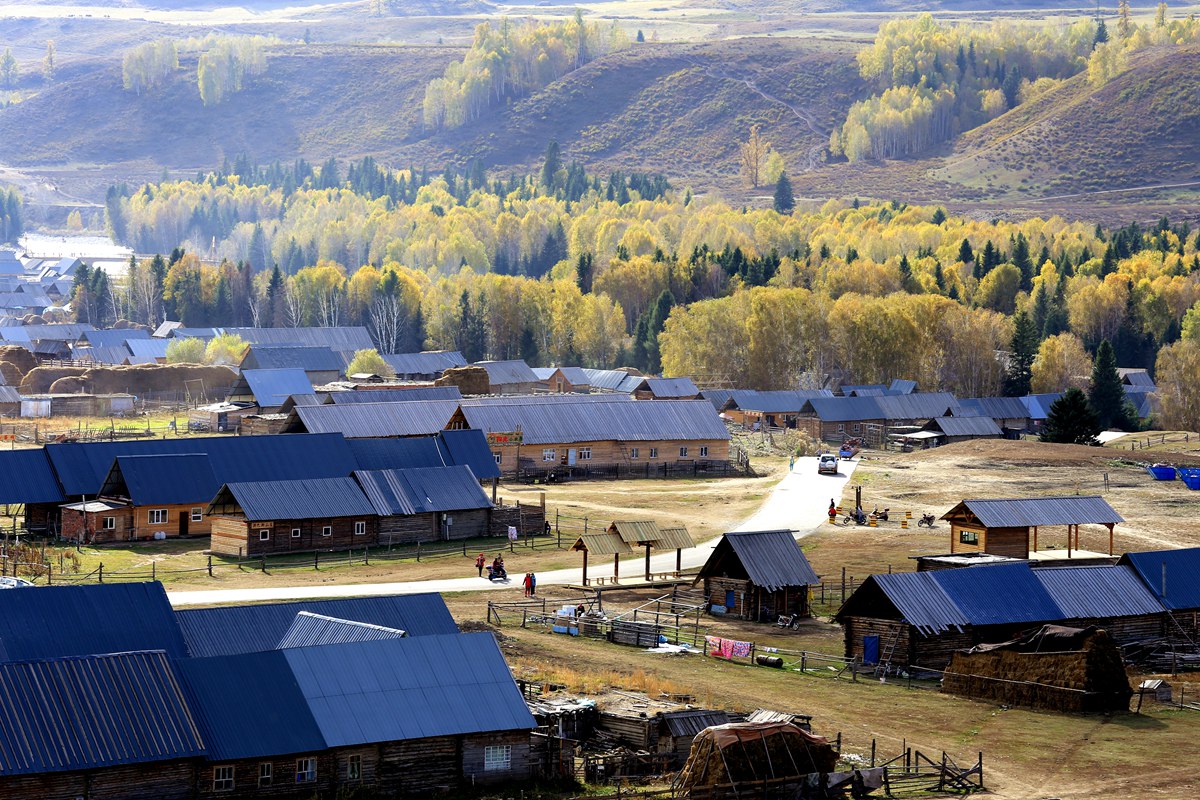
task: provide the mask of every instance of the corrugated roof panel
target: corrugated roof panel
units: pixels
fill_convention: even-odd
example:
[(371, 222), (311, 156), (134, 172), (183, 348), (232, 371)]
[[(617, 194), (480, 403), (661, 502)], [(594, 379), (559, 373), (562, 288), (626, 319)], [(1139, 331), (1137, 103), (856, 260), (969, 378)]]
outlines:
[(565, 405), (569, 404), (580, 405), (603, 403), (630, 403), (637, 402), (627, 394), (602, 392), (604, 393), (546, 393), (531, 395), (471, 396), (462, 399), (462, 406), (517, 405)]
[(221, 491), (231, 493), (248, 521), (322, 519), (341, 517), (374, 517), (375, 511), (356, 481), (350, 477), (232, 483), (225, 485)]
[(150, 333), (140, 329), (106, 329), (104, 330), (93, 330), (84, 332), (80, 338), (95, 348), (125, 348), (127, 340), (150, 340)]
[(1028, 418), (1029, 412), (1021, 398), (1015, 397), (981, 397), (963, 399), (959, 401), (963, 414), (972, 413), (997, 419)]
[(223, 329), (225, 333), (235, 334), (250, 344), (295, 346), (302, 347), (326, 347), (337, 352), (346, 352), (376, 348), (366, 328), (359, 326), (342, 327), (232, 328)]
[(158, 651), (0, 664), (0, 776), (84, 770), (121, 765), (193, 758), (204, 754), (204, 744), (165, 653)]
[(790, 531), (785, 530), (730, 532), (725, 534), (721, 543), (730, 546), (752, 581), (757, 585), (770, 590), (776, 590), (786, 587), (818, 584), (819, 580)]
[[(290, 396), (312, 393), (312, 383), (303, 369), (292, 368), (290, 369), (255, 369), (242, 371), (239, 384), (247, 384), (250, 393), (259, 405), (265, 407), (278, 407)], [(230, 396), (240, 396), (241, 390), (236, 386)]]
[(810, 411), (824, 422), (842, 422), (884, 420), (884, 413), (878, 403), (879, 397), (817, 397), (806, 400), (804, 411)]
[(504, 361), (486, 361), (476, 362), (474, 366), (482, 367), (487, 371), (490, 384), (495, 385), (506, 385), (528, 383), (538, 383), (539, 381), (536, 375), (528, 365), (522, 360), (506, 360)]
[(241, 365), (241, 370), (262, 369), (281, 369), (296, 368), (307, 371), (342, 373), (344, 366), (342, 358), (328, 347), (305, 347), (264, 344), (250, 345)]
[(468, 633), (453, 635), (395, 639), (279, 651), (285, 656), (329, 748), (377, 742), (511, 730), (529, 730), (537, 726), (491, 633)]
[(360, 470), (371, 470), (400, 469), (448, 466), (447, 462), (438, 446), (436, 437), (385, 438), (376, 439), (370, 438), (352, 439), (348, 441)]
[(958, 412), (959, 408), (957, 401), (953, 394), (944, 392), (936, 393), (916, 393), (901, 395), (886, 395), (874, 399), (881, 410), (885, 419), (892, 421), (917, 420), (926, 420), (936, 417), (952, 415)]
[(444, 460), (449, 465), (468, 466), (477, 480), (482, 481), (500, 477), (500, 469), (487, 442), (484, 432), (478, 430), (441, 430), (437, 435), (438, 446)]
[(939, 417), (931, 420), (930, 426), (937, 428), (948, 436), (976, 436), (980, 437), (995, 436), (1002, 436), (1003, 432), (992, 417), (988, 416), (965, 417), (955, 416), (951, 417)]
[(937, 582), (973, 626), (1051, 621), (1064, 618), (1051, 596), (1034, 576), (1028, 562), (985, 565), (923, 573), (934, 575)]
[(51, 586), (0, 591), (0, 660), (7, 661), (42, 659), (141, 650), (163, 650), (174, 659), (186, 656), (184, 641), (161, 583), (148, 582), (66, 586)]
[(347, 620), (301, 611), (296, 616), (292, 624), (282, 638), (275, 649), (281, 649), (384, 639), (403, 638), (406, 634), (403, 630), (365, 623)]
[(126, 341), (126, 346), (135, 357), (142, 358), (165, 359), (167, 349), (170, 343), (167, 339), (144, 338), (146, 339), (130, 339)]
[(269, 651), (223, 657), (183, 659), (175, 664), (206, 744), (209, 761), (224, 761), (246, 758), (310, 753), (326, 749), (325, 742), (284, 656), (284, 651)]
[(0, 502), (17, 504), (22, 503), (61, 503), (67, 501), (48, 456), (46, 447), (16, 450), (0, 450)]
[(606, 530), (600, 532), (582, 534), (577, 541), (574, 549), (585, 550), (594, 555), (604, 555), (623, 554), (633, 552), (632, 548), (616, 533), (610, 533)]
[(206, 497), (211, 499), (220, 487), (211, 467), (209, 458), (205, 453), (155, 455), (117, 456), (101, 493), (108, 495), (128, 497), (136, 505), (167, 505), (197, 502)]
[(655, 544), (658, 549), (686, 549), (696, 546), (695, 543), (687, 529), (683, 527), (673, 527), (669, 528), (661, 528), (659, 532), (659, 537)]
[(588, 379), (591, 388), (613, 392), (619, 391), (624, 382), (630, 377), (630, 373), (620, 370), (604, 370), (585, 368), (583, 370)]
[(1022, 527), (1079, 524), (1100, 524), (1119, 523), (1125, 520), (1100, 496), (1068, 496), (1014, 499), (964, 500), (944, 515), (943, 519), (957, 510), (965, 507), (986, 527)]
[(954, 629), (961, 630), (970, 625), (971, 621), (942, 587), (935, 577), (940, 572), (918, 572), (914, 573), (896, 573), (870, 576), (867, 582), (876, 585), (892, 603), (905, 621), (927, 635), (939, 633)]
[(1033, 574), (1046, 590), (1060, 610), (1063, 619), (1087, 619), (1145, 615), (1162, 613), (1163, 606), (1130, 566), (1086, 566), (1082, 567), (1041, 567), (1033, 570)]
[(392, 389), (359, 389), (351, 391), (330, 392), (329, 396), (332, 403), (336, 405), (362, 403), (383, 403), (440, 400), (451, 400), (458, 401), (462, 399), (461, 390), (456, 386), (417, 386), (412, 388)]
[(688, 711), (664, 712), (660, 714), (672, 737), (678, 737), (695, 736), (708, 727), (727, 724), (732, 721), (727, 713), (723, 711), (705, 710), (686, 710)]
[(706, 441), (728, 440), (729, 432), (710, 403), (703, 400), (666, 400), (650, 402), (561, 402), (529, 404), (515, 400), (509, 403), (471, 404), (464, 401), (462, 408), (471, 428), (486, 431), (503, 432), (522, 431), (525, 445), (560, 443), (612, 441)]
[(311, 433), (340, 433), (349, 438), (369, 438), (432, 435), (445, 428), (459, 407), (458, 400), (431, 400), (393, 403), (366, 403), (298, 407), (294, 409), (305, 430)]
[[(798, 413), (803, 407), (806, 401), (812, 398), (834, 397), (830, 390), (783, 390), (775, 391), (733, 390), (722, 393), (726, 396), (726, 401), (731, 400), (739, 410), (766, 413)], [(704, 392), (705, 399), (709, 399), (710, 392)]]
[(653, 397), (669, 399), (691, 399), (699, 396), (699, 390), (691, 379), (686, 377), (678, 378), (644, 378), (639, 388), (643, 387), (651, 393)]
[(179, 610), (174, 613), (187, 644), (187, 651), (194, 657), (221, 656), (264, 651), (275, 647), (301, 611), (407, 631), (409, 637), (456, 633), (458, 629), (440, 594), (421, 594), (306, 601)]
[(421, 513), (470, 510), (491, 507), (491, 503), (469, 468), (465, 466), (373, 471), (356, 471), (355, 476), (379, 516), (407, 515)]
[(614, 530), (627, 544), (635, 545), (657, 541), (662, 536), (656, 522), (652, 521), (639, 521), (619, 520), (612, 523), (609, 530)]
[(1130, 565), (1153, 594), (1170, 610), (1200, 610), (1200, 580), (1196, 580), (1200, 572), (1200, 548), (1176, 549), (1124, 554), (1119, 563)]
[(894, 379), (889, 386), (889, 392), (893, 394), (910, 394), (916, 391), (918, 385), (916, 381), (900, 379)]
[(1028, 410), (1029, 417), (1034, 420), (1044, 420), (1047, 418), (1050, 406), (1058, 399), (1062, 396), (1061, 393), (1044, 394), (1030, 395), (1020, 398)]
[(464, 366), (468, 363), (459, 351), (430, 351), (428, 352), (397, 354), (383, 354), (383, 358), (395, 371), (397, 375), (437, 375), (452, 367)]

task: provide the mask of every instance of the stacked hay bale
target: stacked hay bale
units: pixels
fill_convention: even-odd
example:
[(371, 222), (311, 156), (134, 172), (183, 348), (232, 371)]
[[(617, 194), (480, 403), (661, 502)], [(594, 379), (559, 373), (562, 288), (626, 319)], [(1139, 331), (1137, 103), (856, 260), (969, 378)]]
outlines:
[(442, 376), (435, 381), (435, 386), (457, 386), (463, 395), (485, 395), (490, 393), (491, 382), (485, 368), (476, 366), (464, 366), (447, 369)]
[(942, 691), (960, 696), (1008, 705), (1063, 712), (1127, 711), (1132, 691), (1119, 648), (1105, 630), (1092, 627), (1081, 629), (1048, 625), (1032, 633), (1008, 642), (979, 646), (955, 653), (943, 680)]
[(138, 395), (150, 392), (186, 392), (190, 382), (201, 381), (209, 398), (223, 396), (236, 380), (236, 373), (228, 367), (179, 364), (160, 365), (70, 367), (37, 367), (29, 371), (20, 382), (21, 394), (59, 393), (61, 386), (65, 393), (85, 392), (97, 394), (128, 393)]
[(37, 360), (30, 351), (21, 346), (7, 345), (0, 348), (0, 371), (6, 384), (12, 386), (19, 386), (25, 374), (37, 367)]

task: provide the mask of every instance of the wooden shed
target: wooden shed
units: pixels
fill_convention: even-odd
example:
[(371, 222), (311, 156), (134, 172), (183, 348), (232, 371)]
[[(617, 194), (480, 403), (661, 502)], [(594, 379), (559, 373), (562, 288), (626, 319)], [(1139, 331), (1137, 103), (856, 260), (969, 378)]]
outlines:
[(492, 505), (469, 466), (454, 466), (407, 469), (356, 471), (354, 477), (371, 503), (379, 519), (379, 542), (383, 544), (406, 543), (475, 538), (489, 535)]
[(1079, 549), (1080, 525), (1091, 524), (1104, 526), (1108, 533), (1108, 554), (1113, 555), (1114, 526), (1125, 520), (1100, 496), (1067, 496), (1014, 499), (963, 500), (940, 518), (949, 522), (951, 527), (950, 539), (951, 553), (981, 552), (1024, 559), (1039, 548), (1039, 529), (1047, 527), (1067, 527), (1067, 555)]
[(779, 615), (810, 615), (809, 587), (820, 582), (789, 530), (729, 532), (725, 534), (701, 569), (697, 581), (703, 581), (705, 595), (712, 610), (723, 609), (724, 613), (746, 619), (765, 622), (775, 622)]

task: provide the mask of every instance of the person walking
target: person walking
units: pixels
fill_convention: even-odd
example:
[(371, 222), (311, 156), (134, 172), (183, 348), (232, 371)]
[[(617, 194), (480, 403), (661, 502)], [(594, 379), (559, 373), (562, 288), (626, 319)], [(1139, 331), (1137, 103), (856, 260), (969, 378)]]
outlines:
[(475, 561), (479, 577), (482, 577), (483, 570), (486, 563), (486, 559), (483, 553), (480, 553), (477, 557)]
[(531, 572), (529, 575), (529, 590), (530, 596), (536, 596), (536, 574)]

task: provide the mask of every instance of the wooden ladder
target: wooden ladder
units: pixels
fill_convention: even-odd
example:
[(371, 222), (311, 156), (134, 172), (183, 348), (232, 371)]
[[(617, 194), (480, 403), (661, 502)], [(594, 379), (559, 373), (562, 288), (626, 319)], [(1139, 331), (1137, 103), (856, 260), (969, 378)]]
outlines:
[(899, 641), (902, 629), (900, 625), (893, 625), (890, 630), (890, 634), (881, 648), (879, 660), (875, 667), (874, 674), (877, 677), (885, 677), (888, 673), (893, 655), (896, 647)]

